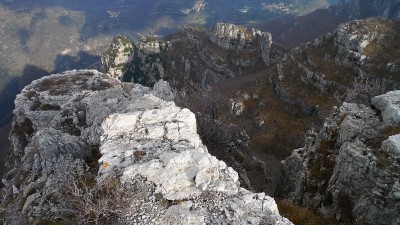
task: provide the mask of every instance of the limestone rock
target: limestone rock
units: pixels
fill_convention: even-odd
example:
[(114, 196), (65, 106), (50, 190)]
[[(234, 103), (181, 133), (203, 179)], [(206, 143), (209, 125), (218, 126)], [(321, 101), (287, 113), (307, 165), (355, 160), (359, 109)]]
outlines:
[[(102, 125), (104, 132), (100, 149), (102, 156), (99, 161), (101, 166), (99, 172), (100, 179), (111, 174), (122, 174), (121, 180), (127, 184), (139, 176), (155, 184), (155, 194), (161, 194), (167, 201), (185, 201), (184, 205), (174, 205), (168, 208), (164, 216), (159, 220), (161, 224), (196, 224), (215, 223), (242, 224), (245, 220), (251, 224), (258, 224), (265, 220), (280, 222), (285, 225), (291, 222), (280, 217), (274, 200), (262, 193), (254, 194), (240, 187), (237, 173), (223, 162), (210, 155), (197, 134), (196, 121), (194, 114), (188, 110), (177, 107), (172, 103), (166, 103), (155, 97), (143, 96), (147, 101), (136, 100), (143, 103), (139, 108), (137, 103), (132, 104), (131, 109), (137, 107), (138, 112), (128, 113), (119, 113), (109, 116)], [(213, 198), (215, 203), (210, 203)], [(217, 213), (214, 207), (218, 207)]]
[(271, 51), (272, 41), (272, 37), (271, 33), (265, 32), (263, 32), (259, 37), (260, 46), (261, 50), (261, 56), (263, 60), (266, 65), (270, 65), (271, 63)]
[(123, 75), (126, 69), (125, 66), (128, 63), (133, 59), (134, 55), (134, 46), (130, 40), (125, 36), (119, 35), (113, 39), (112, 43), (110, 47), (107, 52), (103, 54), (101, 58), (102, 66), (105, 72), (116, 78), (122, 78)]
[(267, 32), (262, 32), (253, 28), (250, 32), (246, 27), (227, 23), (217, 23), (212, 29), (208, 31), (208, 36), (211, 41), (220, 47), (227, 50), (244, 51), (242, 52), (260, 51), (260, 55), (262, 59), (266, 65), (271, 65), (271, 55), (272, 37), (271, 33)]
[(217, 23), (209, 32), (210, 41), (211, 40), (219, 46), (225, 49), (243, 49), (250, 46), (248, 44), (252, 41), (253, 37), (251, 33), (245, 27), (239, 26), (232, 24), (221, 23)]
[(335, 42), (339, 46), (338, 52), (350, 61), (356, 60), (363, 64), (367, 57), (364, 53), (364, 49), (373, 41), (378, 41), (384, 37), (384, 33), (383, 33), (377, 29), (372, 29), (368, 26), (368, 22), (356, 20), (348, 23), (341, 24), (337, 29), (336, 33)]
[(383, 121), (388, 124), (396, 123), (396, 124), (400, 122), (400, 90), (395, 90), (397, 91), (393, 91), (386, 93), (386, 94), (374, 97), (371, 101), (374, 106), (381, 111), (382, 115)]
[(400, 156), (400, 135), (392, 135), (394, 136), (390, 136), (389, 138), (382, 142), (381, 150), (382, 149), (383, 149), (387, 151), (397, 157)]
[[(397, 199), (399, 176), (400, 168), (396, 162), (399, 157), (399, 135), (396, 131), (396, 126), (380, 120), (378, 113), (369, 107), (362, 105), (344, 103), (340, 108), (335, 110), (330, 117), (326, 119), (323, 127), (316, 137), (308, 137), (305, 148), (294, 150), (291, 156), (283, 162), (281, 180), (276, 192), (277, 196), (284, 197), (300, 204), (315, 207), (325, 214), (341, 220), (349, 220), (354, 223), (365, 222), (369, 224), (398, 224), (400, 220), (400, 203)], [(388, 130), (393, 130), (393, 136), (388, 136)]]
[(109, 75), (92, 70), (80, 70), (51, 75), (32, 82), (17, 96), (11, 139), (16, 160), (14, 169), (8, 173), (3, 182), (7, 191), (1, 206), (5, 224), (22, 224), (24, 219), (33, 224), (45, 217), (51, 220), (59, 218), (59, 211), (65, 209), (65, 186), (77, 185), (73, 181), (76, 175), (84, 176), (92, 170), (97, 171), (96, 163), (90, 163), (99, 152), (97, 183), (104, 182), (106, 177), (113, 177), (128, 187), (142, 187), (140, 193), (124, 192), (130, 202), (121, 210), (120, 219), (125, 224), (258, 224), (262, 223), (283, 224), (292, 224), (288, 220), (280, 216), (275, 201), (263, 193), (253, 193), (240, 187), (237, 172), (215, 157), (210, 155), (197, 134), (196, 121), (194, 114), (188, 110), (175, 106), (171, 89), (165, 81), (156, 82), (154, 90), (137, 84), (125, 84)]

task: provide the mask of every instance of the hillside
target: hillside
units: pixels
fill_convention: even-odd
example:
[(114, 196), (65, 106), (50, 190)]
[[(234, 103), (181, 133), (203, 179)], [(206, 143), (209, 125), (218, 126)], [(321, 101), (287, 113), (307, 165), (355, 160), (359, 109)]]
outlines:
[[(368, 19), (348, 22), (340, 25), (337, 29), (311, 42), (299, 46), (288, 52), (272, 43), (266, 49), (268, 60), (264, 60), (261, 45), (265, 40), (274, 39), (259, 31), (229, 24), (220, 24), (209, 30), (197, 27), (186, 27), (165, 39), (151, 39), (160, 45), (160, 50), (155, 53), (138, 47), (133, 54), (142, 56), (142, 62), (158, 63), (163, 66), (163, 78), (167, 79), (178, 89), (177, 103), (196, 111), (200, 134), (212, 153), (238, 170), (242, 182), (252, 188), (272, 193), (280, 177), (279, 161), (290, 155), (293, 150), (309, 144), (310, 135), (316, 135), (331, 114), (333, 109), (344, 101), (369, 105), (372, 97), (398, 88), (399, 65), (398, 44), (399, 37), (398, 22), (378, 19)], [(220, 134), (225, 132), (230, 133), (229, 128), (211, 130), (206, 127), (215, 127), (213, 120), (218, 121), (223, 127), (232, 124), (244, 130), (248, 136), (248, 147), (237, 145), (234, 151), (225, 143), (225, 137), (220, 140)], [(284, 176), (281, 184), (275, 192), (282, 198), (292, 199), (289, 193), (283, 191), (285, 185), (290, 186), (290, 178)], [(313, 171), (324, 170), (324, 163), (333, 166), (332, 162), (318, 157), (310, 167)], [(254, 168), (248, 165), (252, 156), (267, 163), (264, 168), (268, 171), (260, 173), (263, 167)], [(330, 216), (341, 211), (341, 205), (334, 205), (331, 213), (321, 212)], [(341, 218), (341, 222), (354, 222), (352, 214), (347, 214)], [(314, 205), (293, 200), (305, 206), (319, 208)], [(299, 188), (304, 187), (300, 183), (295, 185)], [(157, 80), (153, 77), (144, 81)], [(205, 127), (200, 124), (207, 120)], [(133, 67), (128, 63), (127, 70)], [(153, 61), (145, 60), (151, 56)], [(321, 141), (311, 146), (318, 146)], [(259, 39), (268, 36), (268, 39)], [(269, 178), (264, 181), (265, 175)], [(366, 220), (375, 220), (371, 217)], [(152, 74), (146, 72), (140, 74)], [(325, 157), (324, 153), (318, 153)]]

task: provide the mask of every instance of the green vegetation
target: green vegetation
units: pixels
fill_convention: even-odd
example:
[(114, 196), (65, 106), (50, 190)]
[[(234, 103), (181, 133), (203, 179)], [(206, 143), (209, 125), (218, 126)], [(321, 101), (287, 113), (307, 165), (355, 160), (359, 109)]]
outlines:
[(132, 41), (127, 37), (123, 35), (119, 35), (113, 39), (113, 43), (118, 44), (124, 45), (122, 46), (132, 45)]
[(150, 43), (158, 41), (157, 37), (154, 35), (150, 35), (152, 36), (146, 36), (144, 40), (144, 43)]

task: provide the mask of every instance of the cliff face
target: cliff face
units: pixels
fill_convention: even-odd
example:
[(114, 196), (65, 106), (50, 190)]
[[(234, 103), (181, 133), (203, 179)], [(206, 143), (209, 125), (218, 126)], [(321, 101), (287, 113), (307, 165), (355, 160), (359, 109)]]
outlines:
[(400, 18), (400, 0), (382, 0), (384, 1), (378, 0), (351, 0), (349, 3), (349, 7), (348, 12), (351, 19), (363, 18), (370, 17), (380, 17), (396, 19)]
[[(291, 52), (287, 53), (281, 63), (276, 66), (270, 77), (270, 81), (279, 97), (290, 105), (299, 107), (304, 114), (317, 116), (321, 122), (330, 113), (331, 107), (339, 102), (361, 102), (368, 103), (371, 97), (381, 94), (385, 91), (397, 89), (399, 85), (398, 75), (400, 70), (398, 68), (400, 57), (396, 49), (399, 44), (399, 33), (397, 28), (398, 22), (374, 19), (354, 21), (340, 25), (336, 31), (307, 44), (294, 48)], [(306, 86), (298, 86), (299, 82)]]
[(272, 37), (270, 33), (266, 32), (262, 32), (259, 30), (255, 30), (254, 28), (250, 31), (245, 27), (232, 24), (222, 23), (217, 23), (212, 29), (208, 31), (208, 35), (211, 41), (223, 48), (227, 50), (244, 51), (254, 51), (258, 47), (261, 51), (261, 55), (264, 62), (269, 66), (271, 62), (271, 53)]
[[(105, 72), (110, 72), (128, 82), (130, 81), (148, 86), (152, 86), (160, 79), (168, 79), (177, 83), (183, 83), (191, 80), (196, 83), (207, 84), (213, 84), (228, 78), (233, 78), (241, 76), (248, 73), (256, 68), (270, 65), (279, 61), (283, 54), (284, 50), (272, 45), (272, 37), (270, 33), (253, 29), (249, 30), (244, 27), (232, 24), (218, 23), (215, 27), (209, 30), (198, 27), (185, 27), (176, 33), (164, 38), (159, 38), (155, 36), (143, 37), (136, 46), (129, 48), (113, 43), (109, 51), (104, 54), (102, 58), (102, 64)], [(124, 52), (131, 48), (131, 54), (125, 56)]]
[[(16, 160), (14, 167), (2, 181), (7, 185), (2, 191), (1, 215), (5, 224), (30, 224), (41, 221), (69, 219), (70, 223), (82, 223), (96, 214), (97, 222), (112, 218), (104, 216), (113, 212), (113, 223), (130, 224), (213, 224), (217, 223), (238, 224), (248, 223), (253, 224), (291, 224), (288, 220), (280, 216), (274, 200), (262, 193), (254, 194), (240, 187), (237, 173), (223, 162), (210, 155), (197, 134), (195, 115), (188, 110), (176, 107), (173, 101), (173, 96), (168, 84), (162, 81), (155, 84), (154, 89), (150, 89), (137, 84), (126, 84), (105, 74), (91, 70), (71, 71), (42, 78), (27, 86), (17, 97), (11, 139)], [(94, 190), (98, 190), (95, 200), (90, 195), (81, 195), (87, 191), (92, 195)], [(98, 207), (93, 211), (85, 212), (88, 207)], [(115, 193), (119, 186), (123, 186), (123, 192)], [(112, 204), (118, 199), (124, 199), (117, 204)]]
[(102, 55), (101, 59), (101, 63), (104, 71), (112, 76), (116, 78), (122, 78), (124, 73), (127, 68), (125, 66), (133, 59), (134, 55), (134, 46), (130, 40), (126, 37), (121, 35), (114, 38), (110, 47), (107, 52)]
[(225, 49), (238, 49), (238, 50), (251, 48), (250, 44), (251, 44), (253, 38), (252, 34), (248, 31), (246, 27), (239, 26), (232, 24), (221, 23), (217, 23), (209, 32), (209, 36), (211, 41), (212, 41), (221, 47)]
[(340, 108), (334, 110), (333, 114), (326, 120), (322, 129), (318, 134), (310, 133), (304, 148), (294, 150), (293, 154), (283, 162), (281, 182), (277, 189), (277, 194), (300, 204), (317, 208), (323, 213), (344, 221), (350, 221), (354, 223), (381, 224), (398, 224), (400, 220), (400, 195), (399, 176), (400, 168), (398, 162), (400, 156), (399, 151), (399, 107), (400, 91), (394, 91), (381, 96), (374, 97), (372, 101), (374, 108), (345, 102)]
[(184, 27), (178, 32), (166, 38), (169, 43), (168, 50), (161, 54), (161, 58), (165, 63), (165, 73), (168, 78), (181, 85), (190, 80), (196, 83), (207, 84), (214, 84), (226, 79), (239, 77), (245, 75), (254, 74), (254, 71), (260, 70), (280, 60), (283, 55), (284, 50), (272, 44), (272, 38), (270, 33), (260, 31), (255, 29), (249, 30), (247, 28), (231, 24), (219, 23), (209, 30), (198, 27)]
[(115, 37), (108, 51), (103, 54), (102, 57), (101, 66), (103, 71), (123, 81), (137, 83), (148, 86), (154, 85), (159, 79), (163, 79), (165, 75), (164, 67), (160, 57), (160, 55), (167, 47), (166, 43), (161, 40), (158, 40), (155, 36), (143, 37), (136, 45), (126, 37), (122, 35)]

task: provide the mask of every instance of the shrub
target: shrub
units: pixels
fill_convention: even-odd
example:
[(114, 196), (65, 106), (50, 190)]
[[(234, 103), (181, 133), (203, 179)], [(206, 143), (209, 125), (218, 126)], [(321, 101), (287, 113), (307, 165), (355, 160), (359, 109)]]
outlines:
[(74, 224), (112, 224), (116, 222), (120, 216), (121, 212), (121, 207), (126, 204), (123, 198), (122, 186), (117, 178), (110, 178), (98, 183), (93, 177), (78, 177), (71, 181), (69, 185), (64, 187), (62, 199), (57, 199), (58, 203), (55, 207), (61, 222)]

